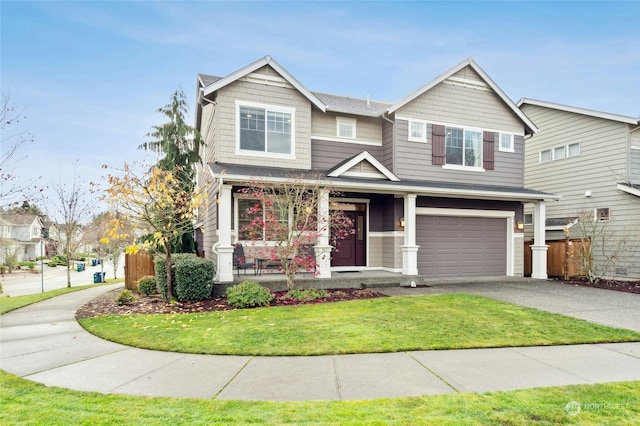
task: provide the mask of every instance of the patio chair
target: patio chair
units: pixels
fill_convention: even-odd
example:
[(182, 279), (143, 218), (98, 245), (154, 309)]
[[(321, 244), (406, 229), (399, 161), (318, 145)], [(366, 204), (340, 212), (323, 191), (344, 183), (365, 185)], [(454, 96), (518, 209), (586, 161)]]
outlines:
[(240, 270), (244, 270), (246, 276), (246, 269), (254, 269), (254, 275), (257, 274), (256, 270), (256, 266), (255, 262), (247, 262), (242, 244), (238, 243), (234, 246), (233, 261), (233, 265), (236, 270), (239, 277), (240, 273)]

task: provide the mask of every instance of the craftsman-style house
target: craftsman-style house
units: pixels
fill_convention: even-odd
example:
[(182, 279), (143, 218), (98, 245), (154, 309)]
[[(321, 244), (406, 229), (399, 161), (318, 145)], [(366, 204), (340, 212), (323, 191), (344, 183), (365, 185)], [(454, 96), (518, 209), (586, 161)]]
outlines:
[[(317, 278), (330, 278), (335, 270), (385, 270), (410, 276), (441, 277), (481, 276), (519, 276), (523, 274), (524, 229), (524, 204), (534, 205), (538, 229), (544, 230), (546, 202), (559, 197), (524, 187), (524, 139), (538, 131), (533, 122), (517, 107), (473, 59), (467, 59), (393, 104), (310, 91), (273, 59), (269, 55), (222, 78), (200, 74), (197, 81), (196, 126), (206, 143), (198, 182), (206, 187), (212, 202), (200, 215), (198, 237), (207, 257), (217, 263), (217, 283), (233, 281), (232, 255), (235, 243), (243, 243), (241, 232), (243, 213), (251, 202), (238, 191), (256, 177), (276, 184), (294, 173), (298, 176), (321, 176), (340, 197), (326, 191), (320, 192), (318, 214), (321, 219), (337, 204), (356, 223), (356, 233), (340, 243), (339, 256), (333, 254), (327, 230), (316, 242)], [(533, 278), (546, 278), (546, 247), (543, 232), (537, 232), (533, 249)]]

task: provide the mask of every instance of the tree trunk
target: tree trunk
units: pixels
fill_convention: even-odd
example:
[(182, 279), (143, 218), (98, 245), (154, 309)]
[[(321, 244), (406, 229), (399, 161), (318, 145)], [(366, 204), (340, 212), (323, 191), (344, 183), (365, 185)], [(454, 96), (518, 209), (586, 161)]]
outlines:
[(70, 259), (68, 256), (67, 265), (67, 288), (69, 288), (71, 287), (70, 270)]
[(172, 283), (172, 273), (171, 254), (171, 250), (168, 250), (165, 259), (166, 263), (167, 283), (167, 298), (170, 303), (173, 300)]

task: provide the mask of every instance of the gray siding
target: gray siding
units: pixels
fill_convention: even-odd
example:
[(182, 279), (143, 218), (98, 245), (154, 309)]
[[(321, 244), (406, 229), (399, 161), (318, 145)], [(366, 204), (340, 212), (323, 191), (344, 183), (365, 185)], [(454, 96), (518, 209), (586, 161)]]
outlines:
[(408, 122), (404, 120), (396, 120), (395, 171), (396, 175), (402, 179), (435, 180), (441, 180), (464, 183), (475, 183), (516, 187), (521, 188), (524, 184), (523, 171), (524, 139), (521, 135), (514, 138), (514, 152), (507, 152), (499, 151), (499, 142), (495, 143), (494, 150), (495, 166), (494, 170), (487, 170), (480, 172), (453, 170), (448, 170), (439, 165), (432, 165), (432, 125), (428, 123), (427, 130), (428, 143), (408, 141)]
[[(620, 276), (640, 278), (640, 240), (637, 235), (640, 228), (640, 198), (624, 193), (617, 189), (617, 183), (625, 181), (630, 174), (629, 168), (629, 125), (620, 122), (526, 104), (521, 107), (541, 131), (526, 142), (525, 149), (525, 185), (530, 188), (562, 195), (560, 201), (547, 204), (547, 218), (576, 217), (580, 211), (598, 208), (610, 208), (611, 219), (607, 225), (607, 231), (612, 233), (610, 240), (623, 238), (628, 240), (628, 246), (619, 264)], [(580, 155), (544, 163), (539, 163), (539, 151), (574, 142), (580, 142)], [(527, 227), (527, 238), (531, 239), (532, 227)], [(595, 262), (602, 262), (602, 258), (597, 255)], [(591, 196), (585, 196), (586, 191), (590, 191)], [(528, 209), (526, 213), (532, 213), (532, 209)]]
[(383, 143), (382, 148), (382, 154), (381, 161), (384, 166), (393, 172), (394, 167), (393, 154), (393, 150), (395, 145), (394, 132), (394, 125), (388, 121), (383, 119), (382, 128)]
[(382, 141), (382, 130), (380, 118), (358, 116), (332, 112), (328, 112), (324, 113), (318, 109), (313, 109), (312, 114), (311, 131), (312, 137), (318, 137), (337, 138), (337, 117), (356, 119), (356, 136), (355, 140), (370, 143), (376, 143), (380, 144)]
[(328, 170), (345, 160), (359, 154), (364, 151), (368, 151), (373, 156), (380, 161), (381, 157), (382, 147), (380, 146), (367, 145), (337, 141), (311, 140), (311, 147), (312, 169), (317, 170)]

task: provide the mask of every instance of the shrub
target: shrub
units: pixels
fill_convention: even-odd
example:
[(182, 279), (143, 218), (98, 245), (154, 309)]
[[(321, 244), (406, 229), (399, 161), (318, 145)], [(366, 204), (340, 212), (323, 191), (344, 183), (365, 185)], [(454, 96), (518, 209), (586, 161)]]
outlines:
[[(154, 266), (155, 270), (157, 291), (168, 301), (167, 288), (167, 270), (164, 255), (157, 255), (154, 260)], [(172, 253), (172, 286), (174, 297), (177, 293), (176, 266), (180, 261), (182, 259), (196, 256), (195, 254), (187, 253)]]
[(56, 255), (51, 258), (50, 264), (53, 263), (55, 263), (56, 264), (52, 266), (62, 265), (66, 266), (68, 265), (68, 261), (66, 257), (62, 255)]
[(136, 299), (132, 292), (130, 290), (126, 289), (125, 288), (115, 300), (115, 302), (119, 305), (130, 305), (135, 303)]
[(319, 299), (328, 297), (328, 293), (326, 290), (310, 289), (292, 289), (287, 292), (281, 299), (288, 300), (293, 300), (301, 302), (306, 302), (313, 301)]
[(157, 292), (156, 276), (145, 276), (140, 279), (138, 283), (138, 288), (139, 292), (144, 294), (147, 296), (158, 293)]
[(175, 260), (173, 268), (174, 276), (174, 293), (178, 301), (199, 301), (211, 297), (215, 272), (214, 264), (210, 261), (199, 257), (195, 254), (190, 254), (187, 256), (180, 256)]
[(21, 267), (25, 266), (29, 269), (31, 270), (35, 268), (35, 262), (31, 261), (22, 261), (17, 264)]
[(242, 283), (229, 288), (226, 292), (227, 298), (229, 305), (239, 308), (255, 307), (260, 306), (267, 306), (273, 300), (273, 296), (268, 289), (255, 282), (247, 281), (242, 282)]

